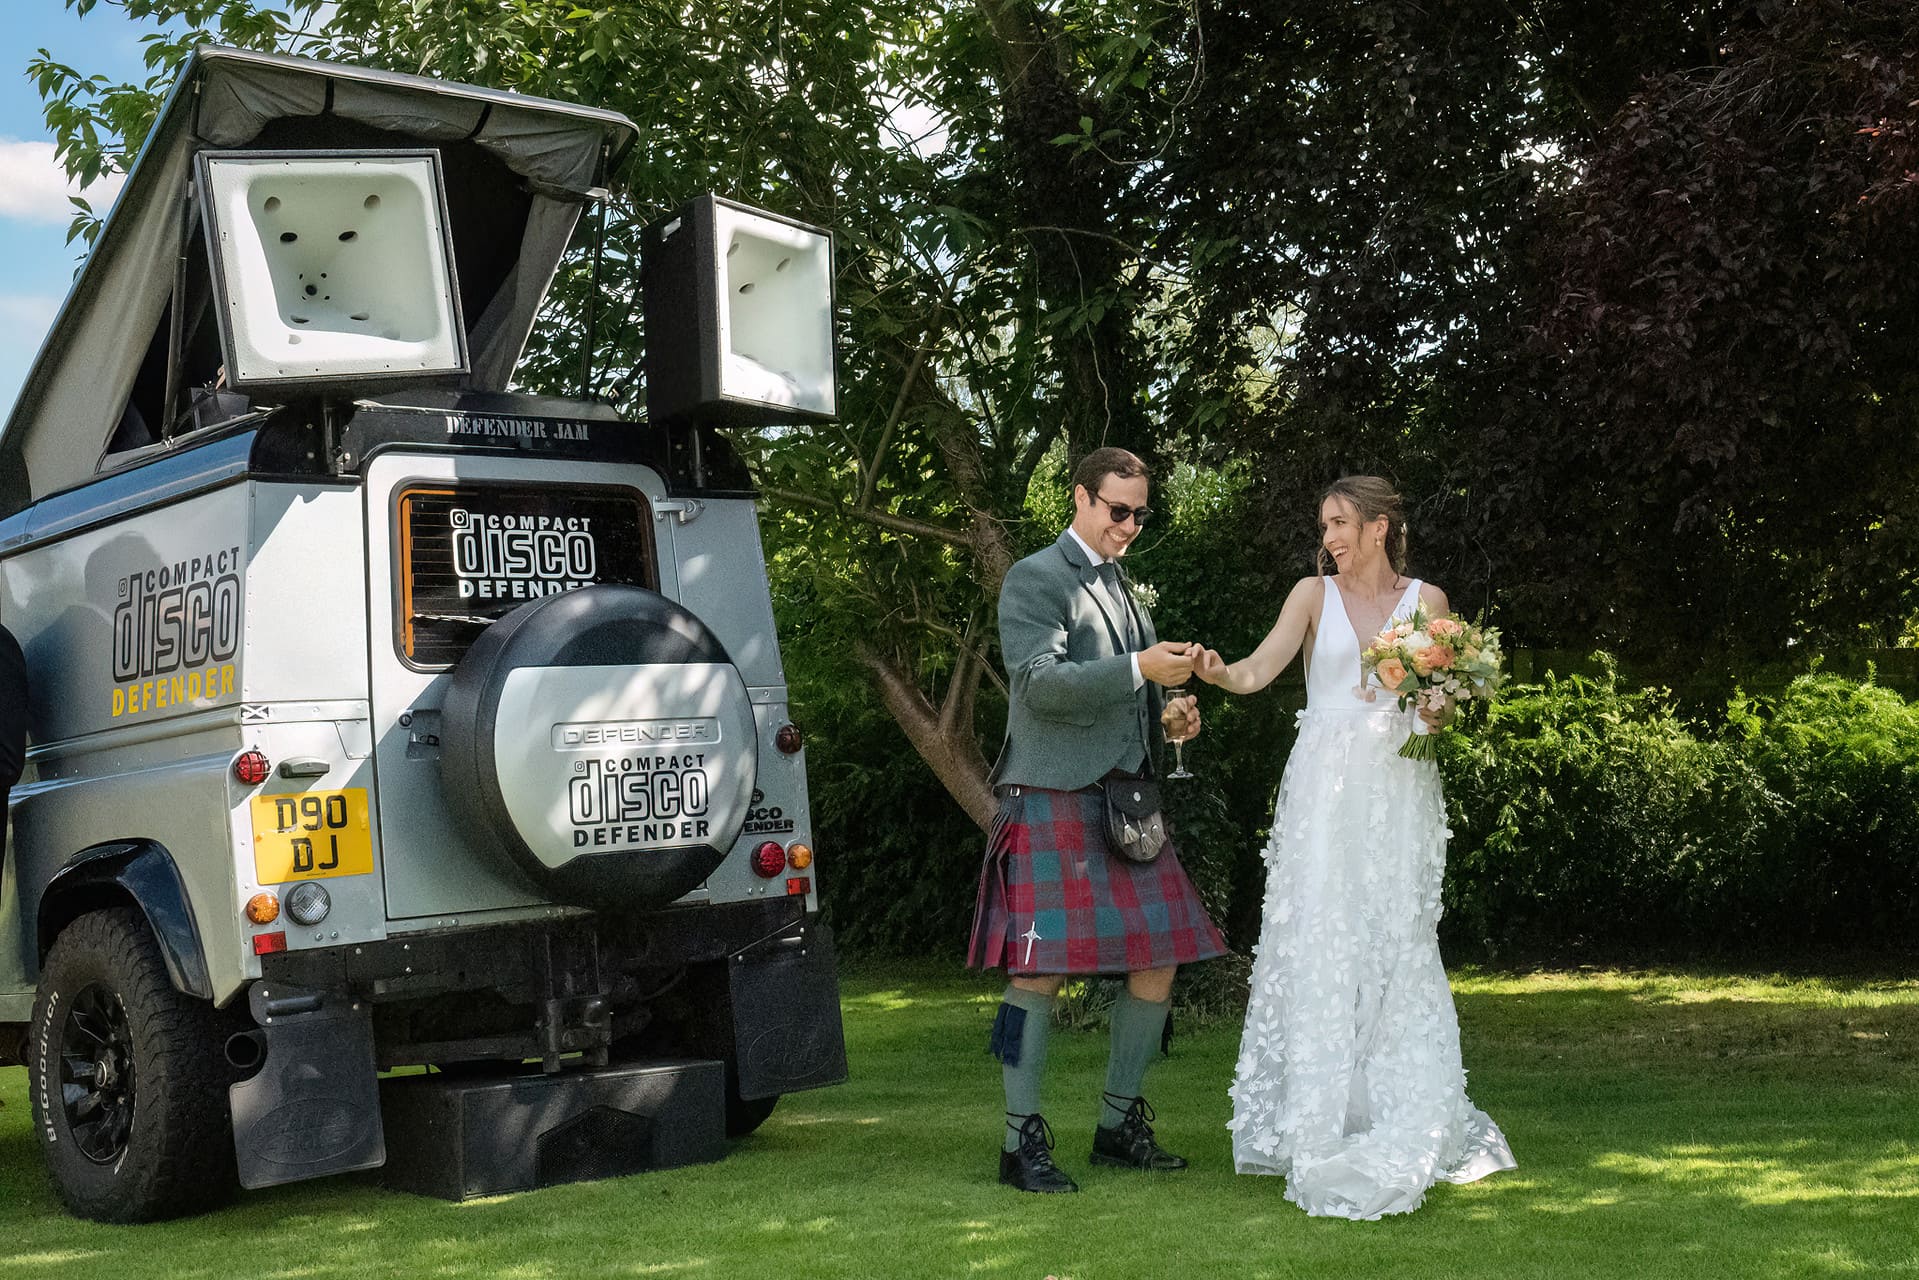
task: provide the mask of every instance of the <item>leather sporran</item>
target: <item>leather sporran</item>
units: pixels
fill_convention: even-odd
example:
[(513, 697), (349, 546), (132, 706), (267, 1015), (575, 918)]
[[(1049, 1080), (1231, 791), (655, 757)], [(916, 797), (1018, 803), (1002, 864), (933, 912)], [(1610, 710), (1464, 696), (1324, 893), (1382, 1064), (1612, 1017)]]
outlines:
[(1116, 778), (1102, 781), (1105, 836), (1108, 849), (1115, 856), (1134, 863), (1149, 863), (1158, 857), (1168, 838), (1157, 780), (1149, 778)]

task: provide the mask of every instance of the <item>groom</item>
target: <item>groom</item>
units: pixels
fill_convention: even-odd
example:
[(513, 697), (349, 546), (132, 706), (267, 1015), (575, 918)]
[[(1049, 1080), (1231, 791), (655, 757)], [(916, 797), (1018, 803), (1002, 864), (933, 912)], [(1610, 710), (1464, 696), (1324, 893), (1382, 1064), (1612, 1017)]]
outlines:
[(1010, 690), (1007, 736), (992, 776), (999, 804), (982, 871), (969, 965), (1005, 968), (1010, 979), (993, 1026), (991, 1050), (1002, 1062), (1006, 1112), (999, 1180), (1022, 1191), (1057, 1193), (1079, 1188), (1052, 1160), (1053, 1137), (1039, 1107), (1053, 1001), (1066, 975), (1126, 974), (1126, 988), (1113, 1010), (1110, 1055), (1091, 1162), (1141, 1170), (1183, 1169), (1187, 1162), (1157, 1145), (1141, 1088), (1151, 1056), (1160, 1043), (1176, 968), (1226, 951), (1169, 841), (1149, 864), (1110, 855), (1104, 843), (1102, 780), (1147, 775), (1163, 729), (1193, 737), (1200, 727), (1195, 699), (1163, 694), (1188, 679), (1199, 646), (1159, 640), (1118, 565), (1149, 517), (1147, 468), (1137, 456), (1114, 447), (1087, 454), (1073, 473), (1074, 520), (1053, 545), (1020, 561), (1006, 574), (999, 600), (1001, 644)]

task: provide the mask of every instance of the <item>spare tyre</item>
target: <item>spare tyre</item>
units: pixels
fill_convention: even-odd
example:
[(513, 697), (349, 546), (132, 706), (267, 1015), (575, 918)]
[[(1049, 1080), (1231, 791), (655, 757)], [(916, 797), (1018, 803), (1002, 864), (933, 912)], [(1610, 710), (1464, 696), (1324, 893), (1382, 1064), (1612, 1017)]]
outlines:
[(719, 865), (740, 834), (754, 790), (758, 749), (756, 726), (745, 682), (712, 632), (692, 612), (654, 592), (634, 586), (599, 584), (530, 601), (490, 625), (455, 667), (442, 712), (442, 776), (448, 805), (476, 838), (505, 851), (542, 893), (581, 906), (642, 908), (663, 905), (697, 887)]

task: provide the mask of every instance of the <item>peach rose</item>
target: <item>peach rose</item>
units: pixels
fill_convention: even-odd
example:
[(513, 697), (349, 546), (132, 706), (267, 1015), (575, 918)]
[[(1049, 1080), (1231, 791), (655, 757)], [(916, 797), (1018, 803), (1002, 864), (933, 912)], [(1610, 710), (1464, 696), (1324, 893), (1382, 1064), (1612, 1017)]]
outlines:
[(1404, 664), (1397, 658), (1390, 658), (1378, 664), (1377, 671), (1382, 686), (1391, 691), (1397, 691), (1400, 685), (1408, 679), (1408, 672)]
[(1429, 631), (1435, 639), (1448, 640), (1461, 634), (1464, 630), (1463, 624), (1448, 618), (1433, 620), (1429, 627)]
[(1423, 676), (1435, 670), (1447, 670), (1453, 665), (1456, 655), (1450, 646), (1437, 643), (1420, 650), (1413, 655), (1414, 670)]

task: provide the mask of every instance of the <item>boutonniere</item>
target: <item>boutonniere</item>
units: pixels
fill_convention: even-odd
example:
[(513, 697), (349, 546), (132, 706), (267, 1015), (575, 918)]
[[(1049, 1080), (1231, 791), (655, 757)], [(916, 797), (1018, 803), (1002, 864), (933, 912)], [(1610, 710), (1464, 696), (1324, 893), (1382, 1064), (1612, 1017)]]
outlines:
[(1158, 591), (1153, 585), (1128, 578), (1125, 584), (1139, 607), (1150, 611), (1157, 605)]

